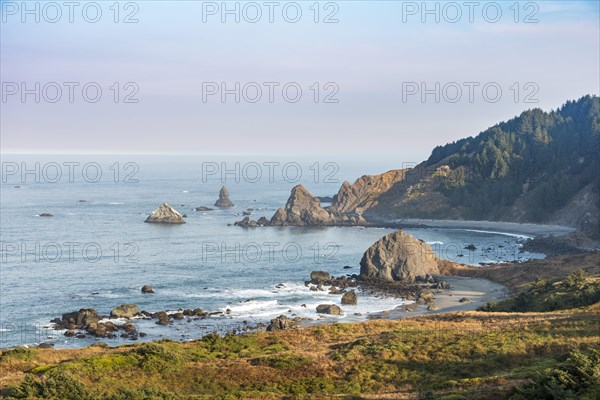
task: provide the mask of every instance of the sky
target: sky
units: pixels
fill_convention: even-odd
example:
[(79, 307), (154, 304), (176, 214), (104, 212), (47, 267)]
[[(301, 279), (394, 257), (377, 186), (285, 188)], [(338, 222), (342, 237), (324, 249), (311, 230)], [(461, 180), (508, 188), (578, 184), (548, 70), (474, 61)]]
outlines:
[(599, 1), (480, 1), (470, 8), (463, 1), (421, 2), (384, 1), (210, 2), (195, 1), (75, 2), (71, 9), (62, 2), (0, 2), (2, 17), (0, 28), (2, 98), (0, 104), (0, 147), (2, 153), (35, 153), (291, 155), (343, 155), (360, 159), (386, 158), (418, 161), (427, 158), (433, 147), (476, 134), (497, 123), (513, 117), (530, 108), (555, 109), (568, 100), (600, 92), (600, 10)]

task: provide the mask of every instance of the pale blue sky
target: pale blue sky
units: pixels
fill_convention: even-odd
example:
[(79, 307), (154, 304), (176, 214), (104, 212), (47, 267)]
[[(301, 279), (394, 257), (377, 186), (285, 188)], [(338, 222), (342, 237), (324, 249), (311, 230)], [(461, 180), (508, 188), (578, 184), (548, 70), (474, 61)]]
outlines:
[[(73, 23), (68, 23), (66, 14), (58, 23), (21, 21), (21, 14), (2, 1), (1, 50), (1, 79), (4, 86), (7, 82), (28, 83), (97, 82), (104, 91), (101, 100), (93, 105), (84, 101), (76, 90), (74, 103), (67, 102), (65, 89), (62, 100), (54, 104), (42, 100), (38, 105), (30, 95), (23, 104), (17, 94), (2, 102), (1, 140), (2, 152), (64, 153), (69, 152), (134, 153), (284, 154), (344, 154), (368, 157), (392, 157), (413, 162), (427, 157), (433, 146), (471, 135), (534, 106), (549, 109), (586, 94), (600, 94), (600, 17), (598, 1), (519, 2), (519, 23), (514, 23), (513, 1), (501, 2), (502, 18), (496, 24), (485, 21), (481, 10), (476, 8), (472, 24), (464, 14), (458, 23), (421, 21), (420, 14), (402, 16), (409, 2), (377, 1), (336, 1), (338, 24), (313, 23), (312, 1), (299, 3), (304, 14), (297, 24), (287, 23), (276, 10), (274, 23), (260, 22), (221, 22), (218, 14), (203, 22), (202, 10), (208, 2), (137, 1), (136, 24), (113, 23), (112, 1), (100, 2), (103, 14), (98, 24), (87, 23), (76, 9)], [(276, 96), (274, 104), (264, 100), (254, 104), (228, 102), (224, 104), (212, 96), (206, 104), (202, 102), (202, 82), (282, 82), (297, 82), (304, 91), (301, 101), (291, 104)], [(402, 102), (402, 89), (405, 82), (449, 83), (496, 82), (504, 91), (498, 103), (488, 103), (476, 89), (474, 103), (469, 103), (464, 85), (463, 101), (435, 103), (430, 95), (424, 104), (415, 95)], [(138, 104), (113, 103), (110, 86), (115, 82), (135, 82), (139, 87)], [(315, 82), (335, 82), (339, 88), (337, 104), (314, 103), (309, 87)], [(515, 102), (510, 87), (518, 81), (522, 96), (532, 91), (523, 86), (532, 81), (539, 90), (533, 97), (538, 103)], [(539, 23), (522, 23), (524, 17), (534, 11)], [(321, 10), (320, 18), (335, 9)], [(120, 19), (131, 10), (121, 10)]]

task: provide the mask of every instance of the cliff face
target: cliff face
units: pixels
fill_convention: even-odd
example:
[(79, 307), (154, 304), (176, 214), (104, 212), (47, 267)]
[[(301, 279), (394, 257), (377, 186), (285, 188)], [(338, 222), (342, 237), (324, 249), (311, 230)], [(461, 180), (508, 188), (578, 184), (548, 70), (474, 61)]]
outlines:
[(381, 174), (372, 176), (366, 175), (359, 178), (352, 184), (346, 181), (342, 185), (337, 194), (334, 198), (330, 208), (333, 213), (351, 213), (355, 212), (359, 209), (366, 210), (376, 206), (379, 195), (388, 191), (397, 182), (404, 179), (406, 170), (394, 170)]

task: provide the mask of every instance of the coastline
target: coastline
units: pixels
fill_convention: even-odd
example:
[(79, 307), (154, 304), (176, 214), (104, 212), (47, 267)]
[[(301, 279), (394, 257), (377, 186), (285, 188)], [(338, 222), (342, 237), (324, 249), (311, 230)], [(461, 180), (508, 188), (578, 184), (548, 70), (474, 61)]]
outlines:
[[(433, 289), (436, 310), (428, 310), (428, 304), (420, 304), (397, 296), (406, 303), (393, 309), (371, 312), (355, 315), (351, 309), (342, 318), (318, 314), (312, 319), (303, 319), (300, 324), (301, 328), (315, 325), (343, 323), (359, 323), (379, 319), (394, 320), (445, 313), (472, 311), (485, 304), (489, 301), (498, 301), (508, 296), (509, 290), (506, 286), (487, 279), (478, 277), (452, 276), (442, 275), (437, 277), (439, 281), (445, 281), (451, 286), (447, 289)], [(411, 225), (421, 227), (451, 229), (470, 229), (488, 232), (501, 232), (513, 236), (536, 235), (544, 235), (552, 232), (557, 233), (557, 228), (565, 232), (571, 231), (572, 228), (547, 225), (484, 221), (462, 221), (440, 220), (406, 219), (391, 222), (401, 224), (405, 227)], [(263, 329), (249, 329), (246, 333), (252, 333)], [(462, 297), (469, 298), (468, 302), (458, 302)], [(412, 311), (406, 311), (406, 305), (411, 305)], [(199, 336), (190, 340), (198, 340), (203, 337)], [(268, 325), (268, 320), (263, 322)]]
[[(347, 314), (344, 318), (328, 317), (324, 316), (316, 319), (302, 321), (300, 325), (304, 328), (317, 325), (343, 323), (362, 323), (372, 320), (395, 320), (446, 313), (473, 311), (491, 301), (496, 302), (505, 298), (509, 295), (508, 287), (484, 278), (479, 278), (452, 276), (437, 276), (437, 280), (447, 282), (451, 287), (447, 289), (433, 289), (433, 298), (436, 306), (436, 310), (428, 310), (428, 304), (422, 304), (412, 301), (390, 310), (384, 310), (361, 315)], [(468, 301), (460, 302), (463, 298), (469, 299)], [(407, 311), (407, 307), (412, 310)]]
[(540, 237), (552, 235), (557, 236), (568, 234), (575, 231), (577, 228), (560, 225), (555, 225), (511, 222), (499, 221), (452, 220), (413, 219), (413, 217), (408, 219), (397, 219), (388, 222), (392, 226), (396, 226), (400, 229), (410, 227), (422, 227), (451, 229), (472, 230), (486, 232), (501, 233), (515, 235), (520, 235), (534, 237)]

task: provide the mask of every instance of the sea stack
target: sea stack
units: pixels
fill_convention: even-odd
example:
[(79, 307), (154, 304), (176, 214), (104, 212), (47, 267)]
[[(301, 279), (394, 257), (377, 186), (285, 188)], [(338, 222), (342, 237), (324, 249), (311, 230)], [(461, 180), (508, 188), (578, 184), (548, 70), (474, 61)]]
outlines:
[(173, 224), (184, 224), (185, 222), (181, 214), (172, 207), (166, 203), (164, 203), (151, 213), (145, 221), (147, 223)]
[(361, 268), (360, 273), (361, 278), (373, 279), (391, 282), (396, 281), (411, 282), (424, 278), (428, 275), (439, 275), (438, 260), (431, 247), (426, 243), (416, 239), (410, 235), (398, 230), (383, 237), (371, 246), (364, 254), (360, 264)]
[(342, 225), (346, 226), (365, 225), (367, 221), (360, 215), (355, 213), (351, 214), (335, 214), (328, 209), (321, 206), (319, 199), (315, 197), (302, 185), (298, 185), (293, 188), (286, 204), (285, 208), (279, 208), (270, 220), (270, 225), (277, 226), (327, 226)]
[(218, 207), (233, 207), (234, 203), (229, 199), (229, 194), (228, 189), (224, 186), (220, 189), (219, 198), (214, 205)]
[(303, 185), (298, 185), (293, 188), (285, 207), (277, 210), (270, 222), (273, 225), (290, 225), (294, 226), (313, 225), (329, 225), (335, 222), (335, 217), (321, 206), (319, 200), (315, 199), (309, 191)]

